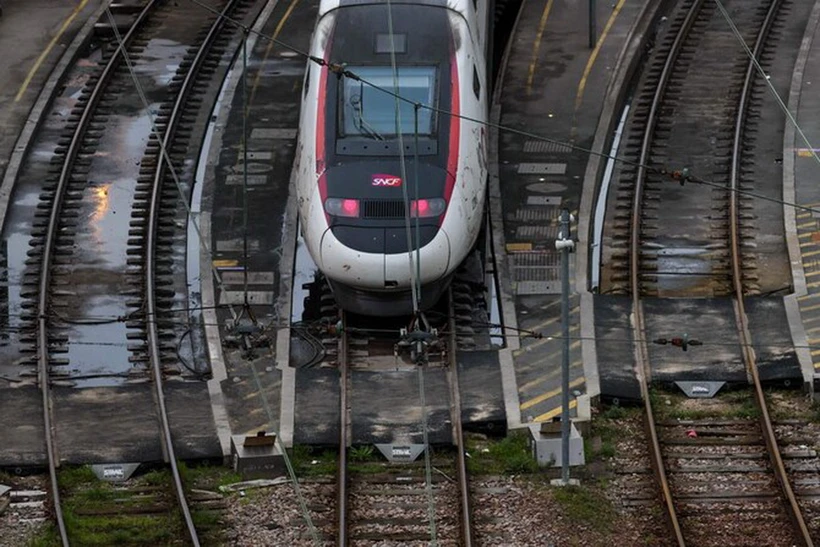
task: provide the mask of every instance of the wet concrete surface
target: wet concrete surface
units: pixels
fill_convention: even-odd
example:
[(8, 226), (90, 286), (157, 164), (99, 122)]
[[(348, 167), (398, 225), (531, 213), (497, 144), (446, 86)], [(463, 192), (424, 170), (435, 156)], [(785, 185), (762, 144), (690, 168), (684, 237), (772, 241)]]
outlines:
[[(35, 372), (30, 360), (31, 354), (20, 351), (26, 348), (20, 340), (17, 330), (27, 325), (20, 317), (24, 312), (23, 304), (27, 301), (23, 297), (23, 274), (26, 270), (32, 221), (36, 212), (43, 183), (48, 175), (49, 162), (65, 127), (66, 120), (77, 101), (77, 96), (91, 75), (93, 68), (100, 57), (99, 52), (93, 52), (86, 62), (78, 63), (67, 76), (65, 85), (44, 116), (44, 123), (41, 127), (29, 155), (29, 160), (24, 163), (16, 181), (11, 198), (11, 203), (4, 220), (2, 238), (6, 262), (8, 315), (9, 336), (7, 345), (0, 347), (0, 370), (3, 376), (19, 380), (21, 374), (30, 378)], [(24, 363), (30, 366), (19, 366)]]
[[(514, 355), (514, 366), (519, 400), (520, 422), (548, 421), (561, 414), (560, 256), (553, 246), (559, 230), (558, 220), (562, 207), (578, 215), (589, 154), (564, 145), (536, 140), (532, 137), (502, 130), (498, 134), (499, 183), (507, 259), (510, 265), (510, 285), (519, 327), (543, 332), (546, 338), (539, 340), (521, 338), (521, 350)], [(599, 31), (606, 26), (608, 35), (593, 55), (588, 46), (588, 7), (585, 3), (540, 0), (523, 4), (516, 33), (512, 39), (500, 100), (500, 124), (588, 149), (592, 144), (608, 85), (627, 35), (644, 5), (638, 1), (622, 4), (596, 3)], [(580, 315), (576, 298), (571, 323), (571, 390), (584, 393), (586, 383), (581, 356)], [(575, 279), (574, 259), (570, 266), (571, 279)]]
[[(243, 94), (241, 81), (237, 81), (234, 95), (230, 97), (231, 110), (227, 118), (217, 120), (213, 146), (219, 155), (206, 178), (202, 194), (202, 208), (211, 211), (211, 254), (209, 262), (227, 281), (221, 285), (215, 284), (218, 323), (221, 339), (233, 335), (230, 326), (232, 315), (227, 306), (232, 303), (235, 313), (241, 312), (245, 298), (244, 270), (249, 273), (249, 310), (270, 337), (261, 342), (255, 360), (249, 360), (241, 349), (225, 346), (223, 353), (227, 378), (220, 382), (233, 435), (261, 430), (278, 431), (280, 424), (280, 394), (282, 374), (277, 365), (275, 329), (287, 320), (289, 310), (278, 310), (280, 261), (283, 246), (294, 243), (282, 240), (292, 164), (294, 156), (305, 59), (290, 51), (261, 38), (250, 51), (247, 79), (248, 114), (246, 122), (248, 161), (246, 166), (240, 146), (243, 138)], [(319, 3), (311, 1), (292, 5), (281, 2), (276, 4), (261, 33), (265, 36), (276, 35), (278, 40), (303, 50), (307, 50)], [(242, 206), (247, 202), (247, 218)], [(247, 181), (247, 193), (242, 192)]]
[[(747, 383), (747, 373), (742, 358), (733, 305), (730, 299), (713, 298), (709, 299), (687, 299), (643, 298), (642, 303), (648, 352), (652, 373), (651, 382), (672, 382), (682, 380), (713, 380), (734, 383)], [(672, 344), (660, 345), (652, 341), (663, 338), (668, 340), (685, 335), (704, 344), (699, 346), (689, 346), (686, 352)]]
[(333, 368), (301, 368), (296, 371), (296, 391), (294, 429), (294, 444), (338, 446), (340, 440), (339, 436), (340, 426), (340, 375), (338, 370)]
[(786, 382), (790, 385), (800, 385), (802, 381), (802, 374), (799, 362), (796, 355), (789, 326), (783, 299), (778, 297), (749, 297), (744, 300), (744, 304), (760, 379), (765, 382), (773, 382), (777, 381)]
[[(394, 443), (422, 443), (423, 434), (422, 419), (424, 415), (420, 402), (418, 370), (405, 371), (352, 371), (349, 386), (351, 444)], [(450, 395), (445, 369), (429, 368), (424, 371), (425, 408), (429, 443), (434, 444), (452, 444), (452, 423), (450, 415)]]
[(502, 384), (498, 353), (497, 351), (472, 351), (457, 353), (458, 368), (458, 377), (461, 403), (463, 428), (468, 431), (475, 431), (488, 434), (502, 435), (506, 432), (507, 423), (502, 390)]
[(632, 312), (632, 298), (621, 296), (595, 295), (594, 300), (595, 334), (598, 356), (598, 369), (600, 381), (601, 398), (607, 401), (641, 401), (641, 393), (635, 370), (635, 346), (633, 340), (633, 330), (630, 320)]

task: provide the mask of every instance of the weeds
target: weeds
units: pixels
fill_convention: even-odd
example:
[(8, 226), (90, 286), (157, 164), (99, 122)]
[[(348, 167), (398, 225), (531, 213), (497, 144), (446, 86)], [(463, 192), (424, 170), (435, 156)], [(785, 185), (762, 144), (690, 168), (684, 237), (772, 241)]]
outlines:
[(468, 441), (468, 452), (470, 456), (467, 461), (469, 473), (477, 474), (513, 474), (532, 473), (538, 470), (538, 466), (529, 448), (527, 432), (515, 432), (498, 441)]

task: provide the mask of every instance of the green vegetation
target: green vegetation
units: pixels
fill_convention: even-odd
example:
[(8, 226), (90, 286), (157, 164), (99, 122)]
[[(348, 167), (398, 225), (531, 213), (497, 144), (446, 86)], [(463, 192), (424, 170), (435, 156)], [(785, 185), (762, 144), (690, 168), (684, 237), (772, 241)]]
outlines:
[(602, 533), (611, 533), (613, 525), (617, 518), (617, 513), (605, 496), (596, 489), (581, 485), (583, 486), (566, 486), (554, 488), (553, 493), (554, 498), (564, 511), (568, 518)]
[(361, 446), (355, 446), (350, 449), (348, 456), (350, 461), (357, 462), (364, 462), (373, 460), (374, 454), (374, 449), (372, 445), (363, 445)]
[(170, 544), (176, 539), (183, 537), (183, 525), (181, 515), (174, 509), (176, 502), (170, 489), (169, 471), (153, 471), (141, 477), (131, 479), (121, 485), (99, 481), (88, 466), (62, 469), (58, 477), (63, 500), (63, 512), (67, 530), (72, 544), (89, 546), (128, 545), (138, 546), (145, 545)]
[[(145, 546), (183, 544), (187, 534), (172, 485), (170, 469), (153, 470), (134, 477), (123, 483), (111, 483), (98, 480), (89, 467), (62, 468), (58, 476), (63, 503), (63, 513), (71, 544), (87, 546), (108, 546), (112, 545)], [(206, 507), (198, 502), (192, 489), (216, 491), (220, 485), (240, 481), (240, 476), (221, 466), (201, 466), (191, 467), (179, 462), (180, 473), (200, 540), (205, 545), (222, 544), (223, 532), (219, 523), (221, 516), (218, 498), (214, 507)], [(58, 534), (54, 528), (45, 530), (32, 542), (32, 546), (43, 547), (59, 544)]]
[(695, 420), (713, 417), (728, 419), (755, 419), (759, 417), (759, 412), (751, 392), (745, 389), (719, 392), (717, 396), (711, 399), (690, 399), (681, 393), (672, 393), (651, 388), (650, 394), (653, 410), (656, 421), (681, 420)]
[(632, 418), (644, 411), (638, 407), (624, 407), (613, 405), (604, 410), (592, 421), (591, 434), (584, 437), (585, 460), (587, 464), (597, 461), (611, 459), (616, 455), (616, 443), (618, 438), (623, 436), (622, 426), (616, 421)]
[(291, 462), (297, 476), (302, 477), (310, 477), (331, 476), (335, 475), (338, 462), (338, 456), (334, 451), (324, 450), (320, 453), (316, 449), (303, 445), (294, 445), (290, 452)]
[(526, 431), (511, 432), (507, 437), (497, 441), (493, 440), (485, 440), (467, 439), (467, 451), (470, 456), (467, 460), (468, 471), (472, 474), (513, 474), (534, 473), (539, 469), (528, 445), (528, 435)]
[(55, 524), (50, 523), (41, 529), (28, 543), (28, 547), (61, 547), (62, 543), (61, 544), (59, 533)]

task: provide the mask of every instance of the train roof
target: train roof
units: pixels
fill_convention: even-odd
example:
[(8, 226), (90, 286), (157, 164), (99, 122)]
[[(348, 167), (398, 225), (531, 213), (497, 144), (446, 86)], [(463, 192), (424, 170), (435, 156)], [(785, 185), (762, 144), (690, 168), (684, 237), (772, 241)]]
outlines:
[[(466, 14), (470, 6), (469, 3), (473, 0), (390, 0), (390, 5), (415, 5), (441, 7), (445, 7), (451, 10), (459, 13)], [(338, 8), (350, 6), (381, 5), (386, 5), (389, 0), (322, 0), (320, 4), (319, 13), (320, 18), (329, 12)]]

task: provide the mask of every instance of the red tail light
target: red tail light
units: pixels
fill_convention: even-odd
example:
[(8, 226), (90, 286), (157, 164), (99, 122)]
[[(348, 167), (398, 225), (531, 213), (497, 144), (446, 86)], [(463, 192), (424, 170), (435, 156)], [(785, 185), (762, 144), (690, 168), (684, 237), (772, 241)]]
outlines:
[(411, 202), (410, 212), (412, 217), (426, 218), (439, 216), (444, 213), (446, 206), (444, 199), (440, 198), (435, 198), (431, 199), (427, 199), (415, 200)]

